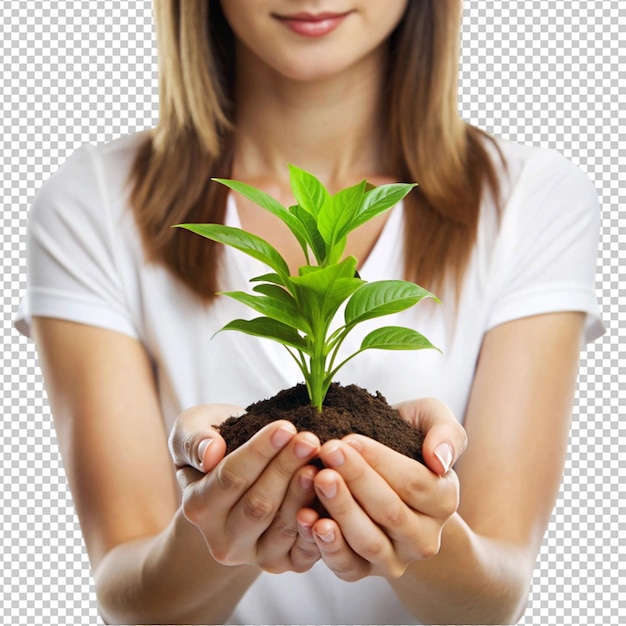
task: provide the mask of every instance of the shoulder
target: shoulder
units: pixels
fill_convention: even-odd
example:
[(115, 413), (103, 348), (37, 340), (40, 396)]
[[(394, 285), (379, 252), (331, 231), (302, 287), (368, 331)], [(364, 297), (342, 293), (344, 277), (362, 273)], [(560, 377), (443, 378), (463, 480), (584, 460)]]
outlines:
[[(583, 199), (588, 200), (597, 198), (597, 192), (591, 180), (581, 168), (555, 150), (539, 147), (524, 145), (499, 139), (494, 141), (503, 158), (504, 164), (498, 166), (500, 177), (507, 197), (522, 195), (537, 198), (559, 195), (567, 197), (578, 197), (582, 194)], [(498, 164), (495, 146), (490, 149), (494, 154), (494, 163)]]
[(85, 144), (73, 152), (57, 170), (39, 189), (32, 203), (28, 218), (28, 246), (30, 259), (45, 258), (49, 255), (66, 258), (68, 265), (74, 266), (80, 258), (86, 263), (86, 258), (108, 258), (119, 254), (120, 249), (127, 248), (131, 251), (140, 250), (140, 244), (128, 203), (129, 188), (128, 182), (130, 169), (145, 133), (139, 133), (102, 145)]
[(150, 131), (143, 131), (122, 137), (114, 141), (98, 146), (89, 145), (87, 149), (90, 154), (94, 167), (99, 168), (103, 183), (107, 185), (110, 191), (122, 189), (126, 186), (137, 154), (143, 144), (150, 136)]
[(84, 144), (73, 152), (48, 179), (42, 186), (37, 195), (55, 196), (59, 194), (79, 195), (80, 193), (91, 194), (104, 191), (109, 192), (125, 186), (136, 154), (143, 142), (148, 136), (146, 132), (142, 132), (126, 136), (106, 144), (97, 145), (91, 144)]
[(31, 223), (76, 220), (80, 221), (86, 219), (100, 221), (113, 212), (121, 212), (128, 193), (128, 181), (135, 155), (147, 136), (146, 131), (126, 136), (109, 143), (100, 145), (86, 144), (75, 150), (44, 183), (37, 192), (32, 205), (29, 219)]
[(576, 165), (554, 150), (501, 142), (502, 151), (507, 163), (502, 211), (497, 229), (492, 230), (490, 268), (491, 313), (487, 327), (491, 328), (502, 322), (542, 313), (573, 310), (587, 312), (587, 337), (594, 337), (599, 332), (598, 309), (595, 294), (595, 274), (600, 231), (600, 211), (597, 192), (590, 178)]
[[(496, 139), (488, 144), (488, 150), (494, 163), (500, 184), (500, 227), (497, 231), (501, 237), (524, 231), (538, 233), (549, 227), (556, 234), (560, 229), (575, 225), (585, 225), (593, 231), (599, 231), (600, 213), (598, 194), (594, 184), (582, 169), (555, 150)], [(483, 217), (492, 216), (488, 220), (491, 224), (496, 213), (491, 210), (483, 213)]]

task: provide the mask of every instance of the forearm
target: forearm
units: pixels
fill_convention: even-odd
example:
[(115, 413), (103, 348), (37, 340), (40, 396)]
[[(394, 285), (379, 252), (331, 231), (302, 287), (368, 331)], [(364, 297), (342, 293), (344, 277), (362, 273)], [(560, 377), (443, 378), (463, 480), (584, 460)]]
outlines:
[(532, 565), (526, 552), (512, 544), (476, 535), (457, 513), (448, 522), (443, 530), (441, 550), (436, 556), (429, 560), (413, 563), (401, 578), (390, 581), (396, 592), (408, 609), (423, 623), (468, 624), (511, 624), (518, 620), (526, 604)]
[(95, 571), (96, 588), (101, 613), (106, 623), (186, 623), (224, 623), (246, 590), (258, 575), (260, 570), (246, 566), (224, 566), (213, 560), (198, 529), (186, 520), (179, 509), (169, 526), (158, 536), (126, 543), (115, 548), (106, 555)]

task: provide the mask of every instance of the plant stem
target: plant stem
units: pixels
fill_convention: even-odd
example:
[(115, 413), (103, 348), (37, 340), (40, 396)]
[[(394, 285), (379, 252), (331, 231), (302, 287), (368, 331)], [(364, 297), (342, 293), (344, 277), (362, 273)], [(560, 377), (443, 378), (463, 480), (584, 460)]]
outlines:
[(288, 352), (295, 361), (304, 377), (306, 382), (310, 376), (309, 372), (307, 368), (306, 363), (300, 352), (295, 352), (286, 346), (284, 346)]
[(313, 350), (310, 359), (309, 368), (310, 372), (309, 389), (311, 403), (321, 414), (323, 402), (327, 388), (325, 384), (326, 373), (325, 368), (327, 354), (326, 353), (325, 338), (327, 329), (323, 321), (318, 319), (312, 324), (313, 334), (312, 340)]
[[(318, 348), (311, 357), (310, 368), (311, 388), (310, 392), (312, 405), (320, 412), (322, 411), (322, 406), (324, 398), (324, 381), (325, 377), (324, 364), (325, 359), (323, 353)], [(323, 348), (323, 343), (321, 347)]]
[(331, 338), (331, 341), (329, 342), (330, 354), (330, 359), (328, 367), (329, 371), (333, 369), (334, 364), (339, 352), (340, 348), (348, 333), (352, 330), (352, 326), (343, 326), (336, 331)]

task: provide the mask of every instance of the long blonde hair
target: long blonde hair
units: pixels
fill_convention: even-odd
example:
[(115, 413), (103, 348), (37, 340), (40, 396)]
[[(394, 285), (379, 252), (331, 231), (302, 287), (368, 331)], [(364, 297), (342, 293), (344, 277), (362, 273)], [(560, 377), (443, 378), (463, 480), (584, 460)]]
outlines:
[[(154, 7), (159, 59), (160, 115), (158, 123), (138, 151), (131, 174), (131, 202), (148, 260), (163, 263), (199, 296), (210, 301), (217, 290), (218, 245), (171, 227), (181, 222), (222, 222), (225, 214), (226, 189), (210, 181), (212, 176), (228, 177), (231, 169), (231, 146), (233, 111), (234, 52), (233, 35), (216, 0), (154, 0)], [(420, 182), (420, 187), (406, 199), (405, 277), (437, 290), (450, 278), (458, 289), (475, 240), (481, 201), (487, 191), (499, 202), (498, 176), (485, 144), (492, 139), (459, 118), (457, 88), (462, 0), (421, 0), (408, 2), (407, 11), (390, 40), (390, 64), (386, 94), (387, 135), (392, 170), (399, 180)]]

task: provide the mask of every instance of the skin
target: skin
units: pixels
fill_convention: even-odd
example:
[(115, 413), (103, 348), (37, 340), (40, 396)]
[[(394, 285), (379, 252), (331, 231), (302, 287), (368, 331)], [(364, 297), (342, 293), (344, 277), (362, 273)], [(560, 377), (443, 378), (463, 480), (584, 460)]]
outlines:
[[(424, 623), (510, 623), (518, 618), (525, 605), (532, 569), (557, 493), (564, 461), (584, 315), (565, 312), (517, 320), (494, 328), (485, 335), (463, 429), (446, 406), (434, 399), (415, 400), (399, 407), (405, 418), (426, 431), (425, 467), (366, 438), (353, 435), (321, 446), (311, 433), (296, 434), (288, 421), (269, 425), (236, 452), (224, 458), (225, 443), (211, 427), (237, 408), (213, 404), (183, 411), (169, 436), (164, 429), (149, 356), (138, 341), (111, 331), (55, 319), (35, 318), (33, 326), (65, 466), (94, 572), (100, 608), (105, 621), (117, 623), (223, 623), (259, 572), (305, 571), (320, 559), (340, 578), (353, 581), (369, 575), (387, 576), (401, 601)], [(237, 99), (239, 103), (233, 177), (261, 187), (283, 200), (290, 195), (283, 164), (289, 161), (316, 173), (332, 191), (365, 177), (377, 181), (394, 180), (386, 165), (377, 133), (386, 50), (382, 43), (401, 14), (406, 2), (351, 1), (354, 14), (330, 38), (305, 45), (275, 22), (271, 12), (323, 8), (321, 3), (255, 1), (227, 0), (223, 6), (239, 37)], [(237, 199), (242, 226), (270, 240), (294, 267), (301, 263), (299, 252), (286, 246), (281, 232), (270, 216)], [(346, 251), (364, 260), (382, 228), (383, 218), (355, 231)], [(317, 496), (333, 518), (321, 520), (311, 505)], [(318, 472), (309, 462), (319, 453), (328, 468)]]
[[(366, 67), (379, 54), (388, 36), (399, 22), (407, 5), (407, 0), (388, 0), (384, 2), (368, 0), (348, 0), (339, 3), (314, 1), (296, 2), (285, 0), (223, 0), (221, 4), (225, 16), (236, 36), (238, 43), (238, 62), (250, 68), (262, 67), (275, 76), (277, 82), (282, 83), (286, 80), (297, 83), (303, 88), (328, 80), (335, 81), (343, 76), (347, 77), (358, 66)], [(329, 11), (336, 13), (348, 13), (344, 23), (334, 32), (322, 38), (311, 39), (293, 34), (280, 22), (280, 18), (303, 12), (318, 14)]]

